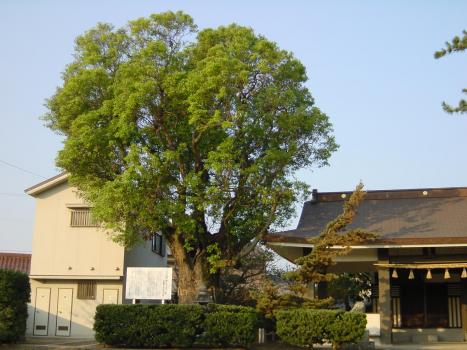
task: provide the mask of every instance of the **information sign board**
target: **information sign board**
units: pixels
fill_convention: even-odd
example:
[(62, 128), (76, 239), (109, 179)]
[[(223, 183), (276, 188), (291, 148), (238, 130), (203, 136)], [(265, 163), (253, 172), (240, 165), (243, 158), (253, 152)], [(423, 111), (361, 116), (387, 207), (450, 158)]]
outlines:
[(148, 268), (132, 267), (127, 267), (126, 284), (126, 299), (155, 300), (170, 300), (172, 293), (172, 268), (156, 268), (152, 267)]

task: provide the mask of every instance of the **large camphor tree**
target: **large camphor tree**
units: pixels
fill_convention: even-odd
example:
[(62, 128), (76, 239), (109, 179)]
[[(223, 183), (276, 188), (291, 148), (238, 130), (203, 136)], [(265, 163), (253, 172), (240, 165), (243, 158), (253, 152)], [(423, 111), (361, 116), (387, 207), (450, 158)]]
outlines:
[(73, 61), (65, 68), (62, 84), (47, 102), (48, 112), (44, 118), (48, 127), (64, 136), (64, 145), (57, 158), (57, 165), (71, 174), (69, 180), (92, 206), (93, 214), (120, 244), (128, 246), (157, 232), (161, 233), (168, 243), (179, 269), (178, 282), (179, 302), (194, 303), (201, 286), (215, 282), (214, 276), (226, 266), (233, 266), (269, 231), (284, 224), (294, 214), (294, 204), (307, 194), (307, 186), (293, 176), (299, 168), (324, 165), (336, 147), (328, 117), (317, 108), (305, 83), (307, 78), (304, 66), (288, 52), (278, 48), (276, 44), (254, 33), (252, 29), (234, 25), (198, 31), (191, 17), (181, 12), (169, 12), (138, 19), (119, 29), (107, 24), (100, 24), (77, 38)]

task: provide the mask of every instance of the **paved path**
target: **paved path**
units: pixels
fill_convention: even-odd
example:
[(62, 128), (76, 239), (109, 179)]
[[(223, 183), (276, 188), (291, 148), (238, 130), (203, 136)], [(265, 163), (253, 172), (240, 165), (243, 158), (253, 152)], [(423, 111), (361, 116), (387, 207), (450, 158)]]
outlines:
[[(467, 350), (467, 343), (438, 343), (434, 344), (410, 344), (388, 345), (378, 345), (374, 348), (377, 350)], [(264, 344), (262, 345), (258, 345), (254, 347), (254, 350), (303, 350), (303, 348), (295, 347), (290, 346), (290, 347), (285, 346), (282, 344)], [(327, 350), (332, 349), (331, 345), (324, 345), (322, 346), (316, 346), (312, 349), (317, 350)]]
[[(15, 350), (53, 350), (51, 349), (70, 350), (76, 349), (83, 350), (94, 350), (98, 349), (103, 350), (126, 350), (122, 347), (117, 349), (106, 347), (97, 343), (94, 339), (70, 338), (44, 337), (29, 337), (23, 343), (11, 345), (0, 345), (0, 350), (8, 349)], [(226, 350), (224, 349), (208, 349), (204, 348), (199, 350)], [(227, 350), (244, 350), (237, 348), (230, 348)], [(172, 348), (169, 350), (188, 350), (186, 349), (178, 349)], [(130, 349), (133, 350), (149, 350), (147, 349)], [(193, 347), (192, 350), (196, 350)]]
[(376, 349), (387, 350), (467, 350), (467, 343), (445, 343), (442, 342), (434, 344), (411, 344), (389, 345), (391, 346), (385, 345), (380, 345), (376, 347)]
[[(114, 350), (111, 348), (106, 348), (99, 344), (93, 339), (66, 338), (46, 337), (34, 337), (32, 338), (27, 338), (24, 343), (13, 345), (0, 345), (0, 350), (8, 349), (17, 350), (40, 350), (53, 349), (70, 350), (74, 349), (85, 350), (94, 350), (99, 349), (104, 350)], [(376, 350), (467, 350), (467, 343), (437, 343), (435, 344), (412, 344), (390, 345), (377, 345)], [(259, 350), (295, 350), (301, 348), (293, 347), (288, 347), (282, 344), (270, 344), (257, 345), (252, 349)], [(322, 349), (331, 349), (327, 345), (319, 348)], [(228, 350), (240, 350), (231, 348)], [(121, 348), (117, 350), (125, 350)], [(217, 349), (209, 349), (213, 350)]]
[[(34, 338), (27, 338), (25, 342), (9, 347), (12, 349), (22, 350), (45, 349), (87, 349), (92, 349), (103, 348), (97, 345), (99, 344), (93, 339), (71, 338), (33, 337)], [(0, 350), (3, 348), (0, 346)]]

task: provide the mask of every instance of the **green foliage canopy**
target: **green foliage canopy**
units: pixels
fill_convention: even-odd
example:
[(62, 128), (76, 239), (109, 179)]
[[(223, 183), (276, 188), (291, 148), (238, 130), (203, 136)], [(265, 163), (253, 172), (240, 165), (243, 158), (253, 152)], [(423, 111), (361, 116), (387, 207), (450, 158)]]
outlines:
[(337, 149), (328, 117), (317, 108), (305, 83), (307, 79), (304, 66), (289, 52), (279, 49), (277, 45), (247, 28), (236, 25), (198, 31), (191, 17), (181, 12), (167, 12), (131, 21), (125, 27), (116, 29), (108, 24), (99, 24), (76, 39), (74, 59), (63, 72), (63, 83), (47, 102), (48, 112), (44, 118), (48, 127), (65, 136), (63, 149), (58, 154), (57, 165), (70, 173), (70, 181), (93, 206), (93, 215), (115, 234), (114, 239), (127, 247), (155, 232), (161, 232), (167, 240), (180, 267), (186, 263), (192, 267), (196, 259), (209, 261), (211, 272), (232, 262), (252, 239), (258, 239), (274, 226), (282, 226), (293, 214), (295, 201), (307, 194), (307, 186), (293, 177), (294, 172), (303, 167), (326, 165), (331, 153)]

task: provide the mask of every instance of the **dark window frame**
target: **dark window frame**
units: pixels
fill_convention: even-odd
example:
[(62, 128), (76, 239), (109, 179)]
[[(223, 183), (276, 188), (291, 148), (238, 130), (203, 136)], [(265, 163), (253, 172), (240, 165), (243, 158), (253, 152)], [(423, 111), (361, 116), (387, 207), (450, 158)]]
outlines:
[(151, 251), (163, 257), (166, 255), (166, 244), (164, 239), (162, 235), (158, 233), (157, 233), (152, 236), (151, 245)]

